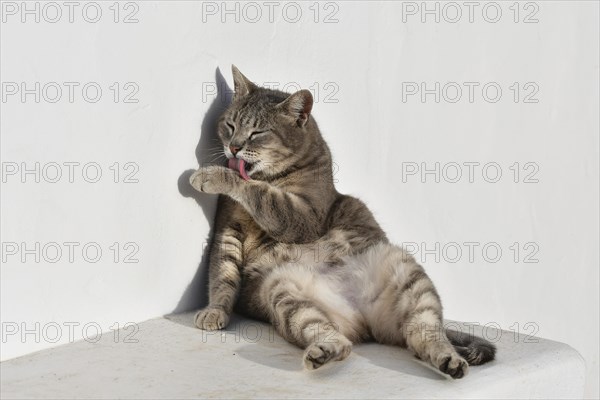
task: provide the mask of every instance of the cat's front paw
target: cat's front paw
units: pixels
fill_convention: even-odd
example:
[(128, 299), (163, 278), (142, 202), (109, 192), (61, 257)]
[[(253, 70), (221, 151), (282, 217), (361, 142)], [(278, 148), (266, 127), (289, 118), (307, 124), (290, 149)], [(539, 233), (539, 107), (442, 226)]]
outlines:
[(196, 314), (195, 319), (195, 325), (200, 329), (210, 331), (219, 330), (224, 328), (228, 325), (229, 319), (229, 315), (223, 310), (219, 308), (209, 306), (206, 308), (201, 310)]
[(457, 354), (453, 352), (439, 355), (436, 361), (436, 367), (442, 372), (450, 376), (454, 379), (460, 379), (468, 373), (468, 364), (465, 359), (464, 359)]
[(216, 194), (226, 194), (230, 192), (240, 179), (236, 172), (227, 168), (219, 166), (210, 166), (201, 168), (192, 174), (190, 178), (190, 185), (200, 192)]

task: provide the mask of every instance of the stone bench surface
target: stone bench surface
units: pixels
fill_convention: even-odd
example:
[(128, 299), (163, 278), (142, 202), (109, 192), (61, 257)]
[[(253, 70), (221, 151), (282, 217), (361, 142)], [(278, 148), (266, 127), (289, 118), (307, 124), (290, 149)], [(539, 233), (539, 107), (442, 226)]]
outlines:
[[(269, 325), (235, 316), (225, 331), (205, 332), (193, 327), (193, 313), (186, 313), (151, 320), (138, 324), (137, 343), (114, 342), (113, 335), (105, 335), (96, 343), (79, 341), (6, 361), (1, 364), (1, 399), (22, 398), (105, 399), (278, 398), (342, 399), (499, 398), (581, 398), (583, 394), (585, 366), (582, 357), (566, 344), (538, 338), (529, 338), (506, 331), (486, 330), (488, 339), (497, 338), (498, 355), (495, 361), (479, 367), (471, 367), (468, 376), (456, 381), (447, 378), (418, 360), (408, 350), (371, 343), (356, 345), (351, 355), (344, 361), (331, 363), (315, 371), (307, 371), (302, 368), (302, 350), (287, 343)], [(475, 334), (482, 335), (482, 327), (475, 327)], [(121, 338), (132, 331), (122, 331)]]

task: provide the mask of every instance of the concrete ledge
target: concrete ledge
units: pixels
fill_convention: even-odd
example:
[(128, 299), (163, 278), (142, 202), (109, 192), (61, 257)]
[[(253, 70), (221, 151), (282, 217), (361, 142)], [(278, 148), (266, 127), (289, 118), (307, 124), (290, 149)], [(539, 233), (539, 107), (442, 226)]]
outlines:
[[(35, 353), (1, 363), (1, 395), (2, 399), (23, 398), (97, 399), (102, 398), (141, 399), (242, 398), (302, 398), (323, 399), (406, 398), (410, 399), (429, 398), (581, 398), (583, 394), (585, 366), (582, 357), (566, 344), (538, 338), (536, 343), (524, 343), (525, 337), (506, 331), (487, 330), (489, 339), (499, 334), (497, 359), (487, 365), (471, 368), (468, 377), (455, 381), (446, 378), (416, 359), (406, 350), (372, 343), (355, 346), (352, 356), (342, 362), (336, 362), (312, 372), (303, 371), (301, 364), (302, 350), (287, 343), (266, 324), (235, 317), (226, 331), (207, 333), (192, 327), (193, 314), (187, 313), (147, 321), (139, 324), (139, 331), (135, 336), (137, 343), (115, 343), (112, 335), (105, 335), (95, 344), (82, 341)], [(475, 334), (481, 334), (481, 327), (476, 327)]]

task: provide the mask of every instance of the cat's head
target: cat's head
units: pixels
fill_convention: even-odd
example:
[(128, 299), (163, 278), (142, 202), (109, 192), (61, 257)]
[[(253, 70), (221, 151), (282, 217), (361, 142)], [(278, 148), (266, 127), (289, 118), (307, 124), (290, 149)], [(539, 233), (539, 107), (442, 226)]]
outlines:
[(291, 95), (281, 91), (259, 87), (246, 78), (236, 67), (232, 65), (235, 93), (231, 104), (218, 121), (218, 134), (224, 148), (224, 152), (228, 160), (235, 157), (246, 161), (248, 176), (259, 174), (266, 177), (278, 174), (288, 169), (304, 156), (319, 130), (311, 116), (313, 98), (309, 90), (301, 90)]

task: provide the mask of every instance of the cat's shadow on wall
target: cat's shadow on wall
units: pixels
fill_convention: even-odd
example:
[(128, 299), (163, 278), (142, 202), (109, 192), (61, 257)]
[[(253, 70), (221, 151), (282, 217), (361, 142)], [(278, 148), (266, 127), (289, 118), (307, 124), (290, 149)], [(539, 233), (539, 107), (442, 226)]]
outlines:
[[(172, 312), (179, 313), (200, 308), (208, 303), (207, 285), (208, 281), (208, 244), (212, 242), (214, 231), (214, 218), (216, 211), (217, 196), (213, 195), (200, 193), (190, 186), (189, 179), (194, 170), (190, 169), (183, 172), (178, 179), (178, 189), (182, 196), (194, 199), (201, 208), (210, 227), (208, 236), (203, 243), (198, 243), (198, 247), (202, 246), (202, 257), (192, 281), (189, 284)], [(217, 87), (217, 94), (208, 109), (200, 126), (200, 138), (195, 150), (195, 154), (199, 166), (220, 162), (224, 162), (225, 158), (218, 158), (217, 153), (223, 149), (217, 134), (217, 121), (221, 114), (231, 103), (233, 92), (229, 87), (219, 68), (215, 72), (215, 80)]]

